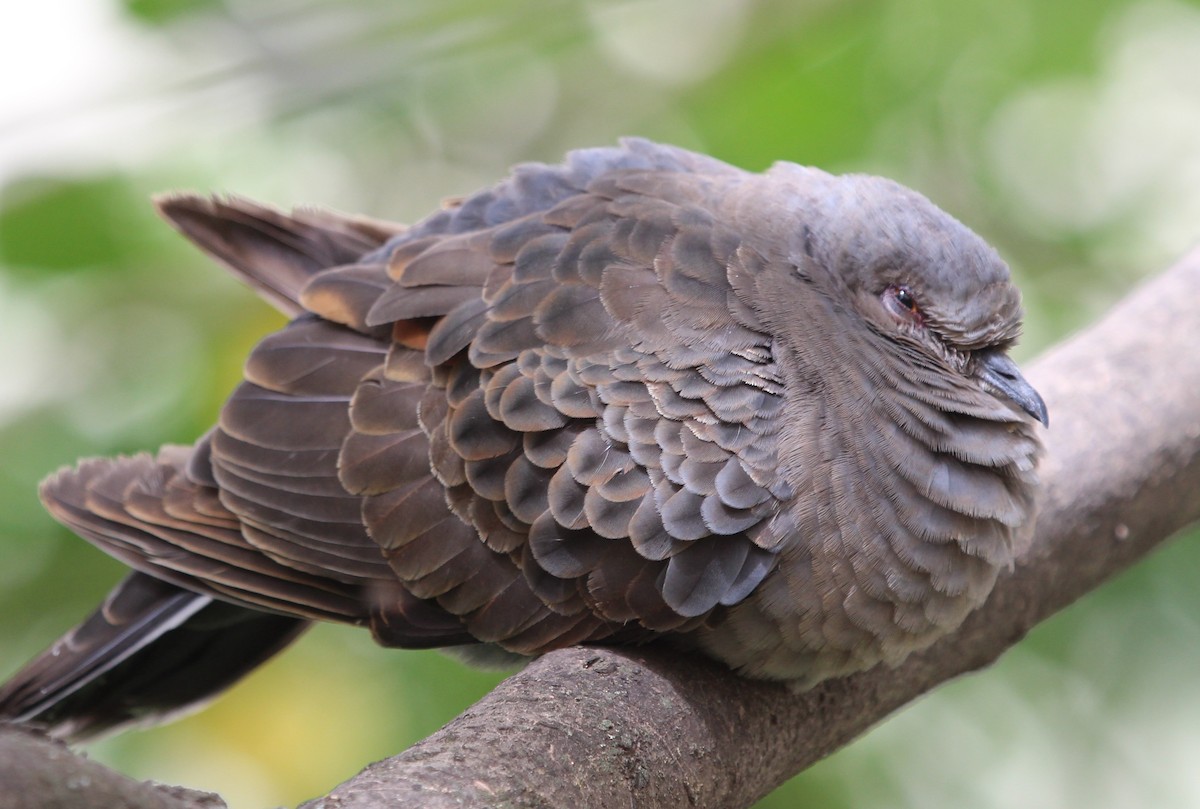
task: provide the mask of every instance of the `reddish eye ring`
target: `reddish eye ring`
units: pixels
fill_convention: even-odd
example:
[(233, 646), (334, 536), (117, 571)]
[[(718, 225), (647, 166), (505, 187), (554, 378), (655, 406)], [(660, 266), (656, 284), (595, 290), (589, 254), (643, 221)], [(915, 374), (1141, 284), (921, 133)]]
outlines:
[(907, 285), (890, 285), (883, 291), (882, 298), (886, 309), (900, 322), (914, 323), (918, 325), (923, 324), (924, 319), (915, 295)]

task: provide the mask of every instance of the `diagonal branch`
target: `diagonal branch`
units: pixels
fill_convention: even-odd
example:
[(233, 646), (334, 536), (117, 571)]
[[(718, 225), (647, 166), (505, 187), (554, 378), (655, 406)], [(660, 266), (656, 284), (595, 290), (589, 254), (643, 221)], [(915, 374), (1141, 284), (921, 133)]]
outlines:
[[(876, 669), (795, 695), (784, 686), (743, 680), (712, 663), (665, 649), (574, 648), (546, 655), (503, 683), (443, 729), (398, 756), (376, 764), (302, 809), (375, 809), (383, 807), (605, 807), (746, 806), (804, 768), (840, 748), (903, 705), (948, 679), (991, 663), (1035, 625), (1139, 559), (1179, 529), (1200, 518), (1200, 353), (1194, 349), (1200, 326), (1200, 253), (1199, 249), (1129, 297), (1089, 330), (1053, 349), (1035, 363), (1029, 377), (1048, 401), (1053, 419), (1042, 469), (1042, 510), (1032, 546), (1011, 573), (1002, 577), (989, 601), (954, 634), (896, 669)], [(11, 756), (0, 755), (0, 786), (20, 773), (70, 774), (82, 759), (57, 754), (22, 758), (18, 772)], [(112, 804), (89, 799), (85, 788), (76, 803), (55, 803), (64, 809)], [(0, 743), (21, 746), (23, 737), (0, 728)], [(47, 804), (10, 802), (0, 788), (0, 809)], [(202, 806), (195, 798), (181, 796), (180, 809)], [(129, 793), (129, 807), (160, 805), (142, 802)]]

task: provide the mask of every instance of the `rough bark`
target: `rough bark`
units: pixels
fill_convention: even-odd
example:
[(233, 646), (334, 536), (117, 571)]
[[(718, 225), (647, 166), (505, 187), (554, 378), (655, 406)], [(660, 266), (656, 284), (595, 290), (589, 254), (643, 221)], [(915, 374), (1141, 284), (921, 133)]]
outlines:
[(223, 809), (227, 806), (217, 795), (178, 787), (136, 781), (72, 752), (64, 745), (32, 731), (13, 727), (0, 728), (0, 809)]
[[(1036, 624), (1136, 561), (1200, 515), (1200, 353), (1194, 349), (1200, 321), (1200, 249), (1126, 299), (1096, 325), (1048, 352), (1031, 367), (1029, 377), (1048, 402), (1052, 418), (1042, 470), (1042, 506), (1033, 544), (984, 605), (954, 634), (896, 669), (877, 669), (796, 695), (780, 685), (743, 681), (714, 664), (664, 649), (569, 649), (540, 658), (435, 734), (396, 757), (375, 764), (303, 809), (374, 809), (378, 807), (604, 807), (747, 806), (796, 773), (844, 745), (900, 707), (943, 681), (990, 664)], [(6, 803), (0, 797), (0, 809), (27, 806), (206, 806), (194, 795), (177, 804), (150, 803), (131, 788), (124, 805), (77, 790), (78, 803)], [(25, 757), (20, 770), (51, 773), (61, 781), (76, 763), (53, 746), (54, 755)], [(10, 784), (10, 748), (44, 749), (19, 735), (0, 748), (0, 785)]]

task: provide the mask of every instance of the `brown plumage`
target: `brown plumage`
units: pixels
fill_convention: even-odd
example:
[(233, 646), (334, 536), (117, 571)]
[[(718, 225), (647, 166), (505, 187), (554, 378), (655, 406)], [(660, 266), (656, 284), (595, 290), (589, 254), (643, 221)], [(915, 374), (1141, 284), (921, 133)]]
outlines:
[(0, 714), (48, 725), (62, 735), (82, 736), (206, 699), (290, 641), (311, 619), (363, 624), (385, 645), (423, 647), (480, 643), (525, 656), (580, 642), (643, 642), (660, 636), (703, 651), (746, 674), (809, 683), (883, 662), (894, 664), (956, 626), (986, 595), (1029, 531), (1044, 405), (1005, 354), (1019, 329), (1019, 297), (1002, 262), (978, 237), (911, 191), (879, 178), (833, 176), (785, 163), (755, 175), (683, 150), (630, 139), (619, 147), (574, 152), (562, 166), (522, 165), (506, 180), (407, 229), (313, 212), (284, 215), (247, 202), (172, 196), (159, 202), (167, 219), (295, 320), (256, 347), (216, 426), (192, 448), (167, 447), (157, 455), (83, 462), (48, 479), (41, 494), (54, 516), (135, 569), (102, 609), (0, 691)]

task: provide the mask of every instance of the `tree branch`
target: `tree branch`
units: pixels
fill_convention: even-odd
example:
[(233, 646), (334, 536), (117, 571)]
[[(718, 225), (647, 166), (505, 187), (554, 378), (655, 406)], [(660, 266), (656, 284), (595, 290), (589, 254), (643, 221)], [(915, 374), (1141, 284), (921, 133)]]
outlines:
[(1200, 253), (1199, 249), (1129, 297), (1089, 330), (1051, 350), (1034, 364), (1028, 376), (1048, 402), (1052, 418), (1042, 470), (1042, 506), (1033, 544), (1011, 573), (1002, 576), (991, 598), (954, 634), (895, 669), (879, 668), (796, 695), (781, 685), (743, 680), (710, 662), (661, 648), (628, 649), (576, 648), (548, 654), (505, 682), (446, 727), (398, 756), (374, 765), (302, 809), (376, 809), (380, 807), (510, 806), (514, 807), (747, 806), (809, 765), (840, 748), (898, 708), (944, 681), (990, 664), (1035, 625), (1151, 551), (1159, 543), (1200, 516), (1200, 355), (1194, 344), (1200, 332)]
[(71, 751), (64, 745), (33, 731), (11, 726), (0, 727), (0, 809), (225, 809), (226, 805), (217, 795), (183, 788), (136, 781)]

